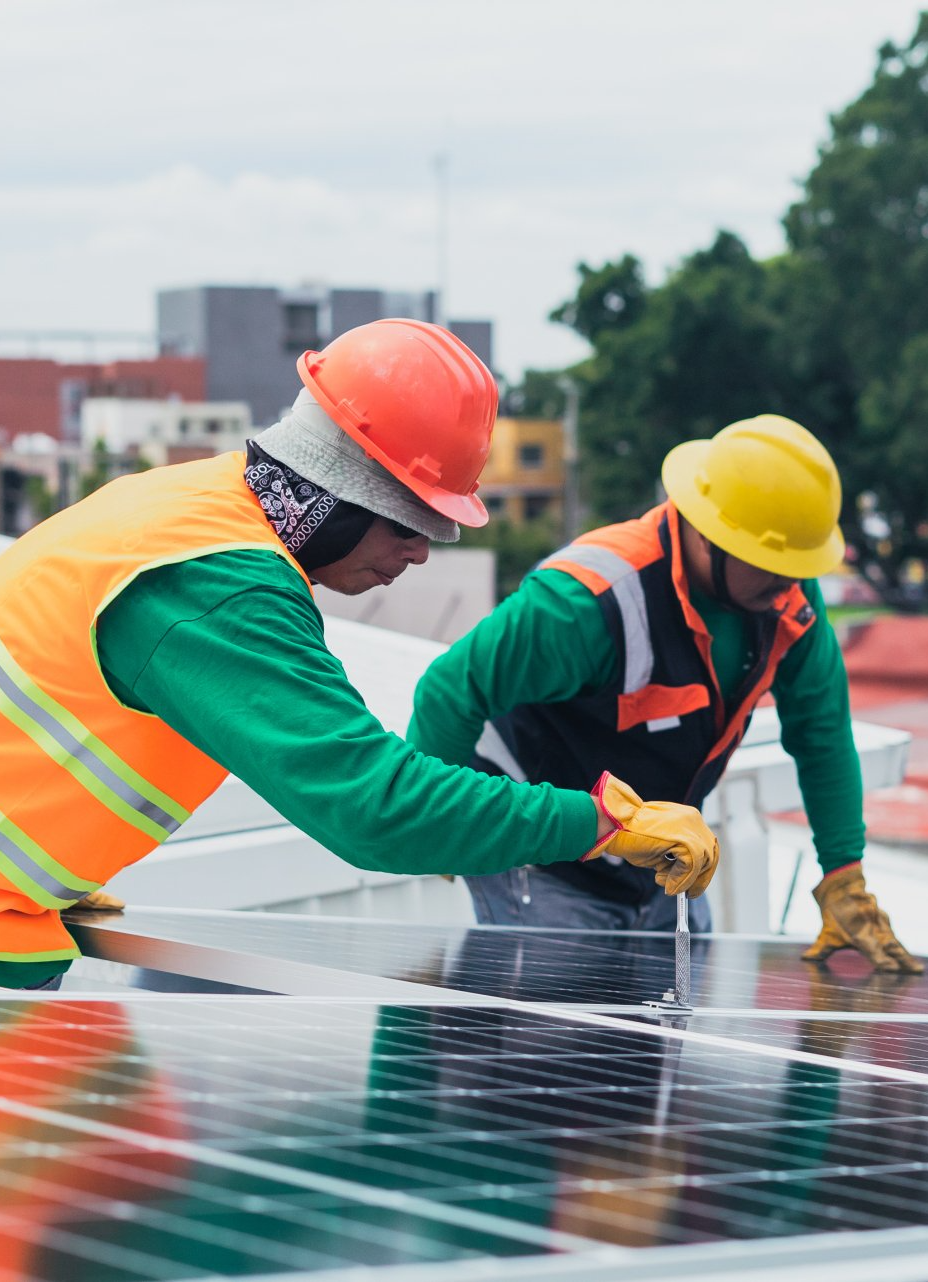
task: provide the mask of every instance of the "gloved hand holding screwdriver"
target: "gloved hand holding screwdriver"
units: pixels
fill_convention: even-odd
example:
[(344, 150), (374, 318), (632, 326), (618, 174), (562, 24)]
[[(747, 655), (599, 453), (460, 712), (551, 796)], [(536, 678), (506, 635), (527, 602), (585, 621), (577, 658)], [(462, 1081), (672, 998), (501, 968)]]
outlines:
[(656, 880), (669, 896), (687, 892), (690, 899), (702, 895), (714, 874), (719, 858), (718, 841), (695, 807), (671, 802), (645, 802), (630, 786), (605, 771), (592, 791), (600, 815), (597, 842), (581, 861), (586, 861), (607, 853), (624, 859), (635, 866), (654, 869)]
[[(636, 866), (655, 869), (655, 880), (671, 895), (685, 892), (693, 899), (704, 893), (715, 871), (719, 856), (718, 842), (696, 808), (669, 802), (644, 802), (628, 784), (605, 772), (591, 792), (600, 814), (597, 842), (583, 858), (584, 862), (609, 852)], [(896, 937), (888, 918), (866, 886), (860, 861), (855, 862), (826, 875), (813, 892), (822, 912), (823, 926), (816, 943), (803, 954), (804, 959), (822, 963), (836, 951), (852, 947), (870, 961), (877, 971), (921, 974), (925, 965), (909, 953)]]

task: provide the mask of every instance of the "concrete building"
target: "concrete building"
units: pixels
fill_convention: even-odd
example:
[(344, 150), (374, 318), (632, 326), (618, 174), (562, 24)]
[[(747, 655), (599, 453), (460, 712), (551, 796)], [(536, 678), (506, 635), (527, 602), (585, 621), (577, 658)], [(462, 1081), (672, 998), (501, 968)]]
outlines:
[(113, 398), (91, 398), (84, 401), (81, 412), (81, 443), (90, 452), (101, 440), (108, 453), (118, 457), (143, 458), (153, 466), (182, 462), (243, 448), (252, 428), (249, 407), (243, 402), (190, 402)]
[(17, 436), (40, 433), (64, 442), (79, 440), (81, 405), (87, 397), (135, 397), (203, 401), (205, 394), (205, 366), (201, 358), (169, 355), (145, 359), (68, 363), (46, 358), (0, 358), (0, 444), (11, 444)]
[(488, 461), (481, 478), (479, 493), (492, 517), (519, 524), (549, 515), (558, 518), (562, 517), (565, 484), (564, 429), (560, 420), (521, 419), (502, 417), (497, 420)]
[[(158, 349), (165, 355), (203, 358), (206, 368), (205, 400), (239, 400), (249, 403), (256, 425), (265, 426), (276, 420), (291, 403), (300, 386), (294, 363), (304, 350), (317, 350), (352, 327), (393, 315), (435, 322), (440, 311), (434, 290), (416, 293), (369, 289), (333, 289), (308, 284), (292, 291), (260, 286), (201, 286), (160, 291), (157, 296)], [(446, 323), (492, 368), (492, 324), (488, 321), (451, 321)]]

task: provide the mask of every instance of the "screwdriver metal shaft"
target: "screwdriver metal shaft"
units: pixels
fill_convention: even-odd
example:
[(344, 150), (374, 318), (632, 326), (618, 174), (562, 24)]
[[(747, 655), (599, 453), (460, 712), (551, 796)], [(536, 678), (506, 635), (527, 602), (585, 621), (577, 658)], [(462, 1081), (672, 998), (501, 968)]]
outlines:
[(690, 933), (688, 923), (688, 905), (687, 894), (684, 892), (677, 895), (677, 923), (675, 937), (675, 989), (676, 1001), (683, 1006), (690, 1006)]

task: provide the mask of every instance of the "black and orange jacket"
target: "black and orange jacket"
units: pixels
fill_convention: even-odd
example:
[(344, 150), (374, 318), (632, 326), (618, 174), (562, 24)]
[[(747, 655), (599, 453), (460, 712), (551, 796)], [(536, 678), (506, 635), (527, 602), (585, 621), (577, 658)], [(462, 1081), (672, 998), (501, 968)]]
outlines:
[[(719, 780), (730, 757), (742, 739), (758, 701), (769, 690), (784, 654), (812, 626), (816, 615), (798, 584), (780, 597), (776, 609), (751, 617), (755, 632), (751, 646), (753, 662), (737, 692), (725, 703), (711, 659), (711, 637), (690, 599), (681, 554), (678, 513), (667, 503), (635, 520), (591, 531), (552, 555), (538, 568), (563, 570), (584, 584), (596, 597), (616, 649), (618, 678), (610, 685), (560, 703), (521, 705), (485, 726), (472, 765), (493, 774), (501, 771), (533, 783), (545, 780), (563, 787), (590, 788), (604, 767), (631, 784), (643, 797), (700, 805)], [(583, 866), (551, 865), (548, 872), (589, 887), (591, 877), (602, 883), (599, 892), (626, 900), (644, 898), (654, 892), (653, 876), (600, 860)]]

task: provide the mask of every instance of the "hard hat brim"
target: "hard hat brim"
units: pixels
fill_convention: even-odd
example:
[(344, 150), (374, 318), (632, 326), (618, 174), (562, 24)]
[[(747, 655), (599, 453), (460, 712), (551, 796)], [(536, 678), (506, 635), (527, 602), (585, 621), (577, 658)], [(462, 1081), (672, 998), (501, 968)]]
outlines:
[(764, 546), (761, 539), (748, 530), (726, 524), (712, 500), (701, 493), (695, 480), (706, 464), (711, 443), (707, 438), (685, 442), (673, 448), (665, 458), (662, 469), (662, 482), (667, 495), (686, 520), (700, 533), (725, 552), (757, 568), (794, 579), (815, 578), (835, 570), (842, 561), (845, 553), (845, 541), (837, 524), (823, 544), (810, 548), (788, 547), (781, 550)]

